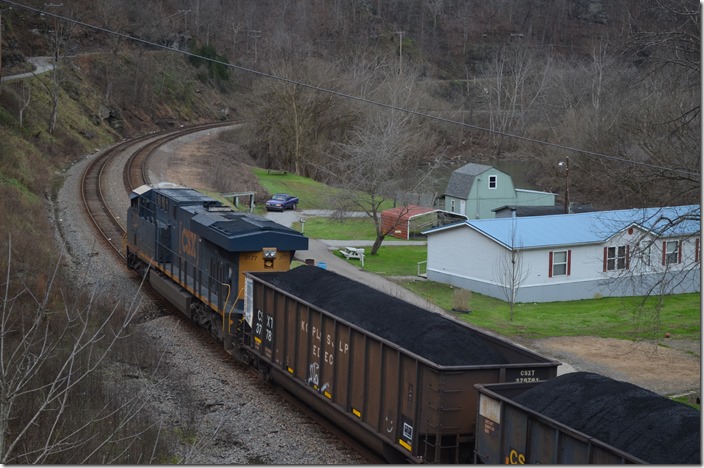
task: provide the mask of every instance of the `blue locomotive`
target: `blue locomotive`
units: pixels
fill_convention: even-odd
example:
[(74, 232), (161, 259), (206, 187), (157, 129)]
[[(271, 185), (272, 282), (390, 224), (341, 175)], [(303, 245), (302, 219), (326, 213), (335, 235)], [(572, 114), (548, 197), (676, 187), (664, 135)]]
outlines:
[(146, 275), (148, 270), (150, 284), (184, 314), (207, 330), (221, 342), (227, 342), (233, 334), (232, 326), (243, 313), (245, 272), (273, 272), (288, 271), (296, 250), (308, 250), (308, 239), (299, 232), (254, 214), (234, 211), (228, 206), (193, 189), (167, 183), (154, 186), (144, 185), (130, 193), (130, 205), (127, 215), (126, 254), (128, 267)]

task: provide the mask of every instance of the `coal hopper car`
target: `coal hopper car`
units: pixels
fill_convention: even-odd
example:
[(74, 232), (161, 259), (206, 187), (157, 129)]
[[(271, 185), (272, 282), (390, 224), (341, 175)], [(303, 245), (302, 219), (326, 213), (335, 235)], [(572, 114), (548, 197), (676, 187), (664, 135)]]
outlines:
[(542, 381), (555, 377), (560, 363), (454, 319), (423, 309), (332, 272), (313, 266), (301, 266), (285, 273), (247, 273), (242, 345), (256, 367), (353, 435), (384, 455), (389, 462), (464, 463), (473, 462), (478, 394), (474, 385), (481, 383)]
[(289, 269), (296, 250), (307, 250), (309, 240), (299, 232), (254, 214), (234, 211), (228, 206), (193, 189), (167, 183), (154, 186), (145, 185), (134, 190), (130, 195), (130, 206), (127, 213), (126, 254), (128, 267), (149, 275), (149, 281), (154, 288), (189, 318), (207, 330), (217, 339), (231, 348), (235, 329), (243, 309), (244, 274), (248, 271), (285, 271)]
[(589, 372), (573, 372), (544, 382), (477, 384), (479, 392), (475, 462), (487, 464), (645, 464), (701, 464), (701, 411), (632, 384)]

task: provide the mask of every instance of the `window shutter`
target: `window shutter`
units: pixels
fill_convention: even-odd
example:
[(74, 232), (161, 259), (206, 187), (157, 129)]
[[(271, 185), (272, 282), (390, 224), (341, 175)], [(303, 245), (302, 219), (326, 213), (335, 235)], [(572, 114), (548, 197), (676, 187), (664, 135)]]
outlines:
[(571, 250), (568, 250), (567, 253), (567, 276), (569, 276), (571, 272)]
[(699, 262), (700, 260), (700, 238), (696, 238), (695, 243), (695, 262)]
[(625, 267), (627, 270), (630, 269), (630, 245), (626, 245), (626, 252)]
[(553, 265), (553, 251), (549, 252), (549, 277), (552, 277)]
[(681, 263), (682, 257), (682, 241), (677, 241), (678, 243), (678, 259), (677, 263)]
[(665, 265), (666, 263), (666, 255), (667, 257), (666, 248), (666, 241), (663, 241), (662, 246), (662, 265)]
[(606, 272), (607, 270), (607, 254), (608, 248), (606, 247), (604, 247), (603, 252), (603, 272)]

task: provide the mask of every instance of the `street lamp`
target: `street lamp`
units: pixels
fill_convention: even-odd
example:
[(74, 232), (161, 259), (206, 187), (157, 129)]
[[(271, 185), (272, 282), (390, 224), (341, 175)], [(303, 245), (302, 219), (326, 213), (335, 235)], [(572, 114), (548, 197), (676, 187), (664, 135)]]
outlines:
[(566, 187), (565, 193), (564, 210), (565, 214), (568, 214), (570, 212), (569, 197), (570, 182), (569, 171), (569, 157), (566, 157), (565, 161), (559, 161), (558, 166), (565, 169)]

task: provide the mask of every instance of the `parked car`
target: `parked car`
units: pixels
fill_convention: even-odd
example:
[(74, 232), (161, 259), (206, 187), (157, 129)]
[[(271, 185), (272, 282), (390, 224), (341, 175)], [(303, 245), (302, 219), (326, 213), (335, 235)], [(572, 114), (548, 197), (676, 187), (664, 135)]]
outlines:
[(267, 211), (284, 211), (288, 209), (296, 210), (295, 209), (299, 201), (299, 198), (289, 194), (281, 193), (276, 193), (271, 199), (266, 202), (266, 207)]

